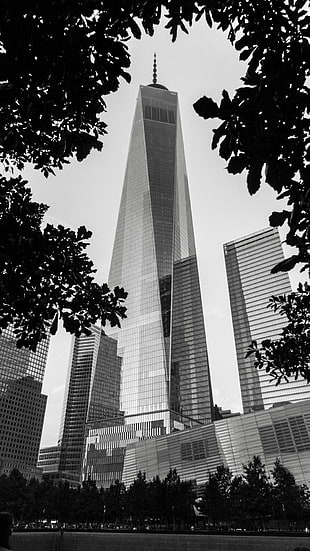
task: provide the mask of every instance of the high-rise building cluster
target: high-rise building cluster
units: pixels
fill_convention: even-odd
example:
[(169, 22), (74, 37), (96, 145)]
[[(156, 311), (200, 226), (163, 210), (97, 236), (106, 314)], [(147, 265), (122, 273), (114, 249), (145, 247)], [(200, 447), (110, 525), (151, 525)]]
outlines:
[[(243, 407), (243, 414), (237, 415), (213, 405), (208, 355), (185, 159), (177, 94), (157, 82), (155, 67), (153, 83), (140, 87), (134, 118), (109, 278), (109, 286), (121, 285), (128, 291), (127, 317), (120, 328), (104, 329), (93, 325), (91, 335), (73, 339), (58, 445), (40, 450), (39, 466), (46, 476), (76, 484), (90, 476), (100, 486), (107, 487), (117, 479), (130, 484), (140, 470), (149, 478), (158, 475), (164, 478), (171, 467), (176, 468), (181, 477), (204, 483), (209, 473), (220, 464), (228, 465), (234, 473), (241, 472), (243, 463), (256, 454), (271, 468), (276, 457), (287, 463), (298, 481), (310, 484), (310, 387), (303, 381), (291, 381), (275, 387), (267, 374), (254, 368), (252, 357), (244, 358), (250, 341), (279, 336), (286, 320), (266, 307), (271, 294), (289, 293), (291, 289), (287, 274), (270, 275), (271, 268), (284, 257), (278, 231), (268, 228), (225, 244), (224, 251)], [(36, 354), (17, 349), (9, 331), (0, 337), (0, 435), (6, 438), (0, 445), (0, 467), (24, 465), (35, 469), (46, 398), (40, 394), (48, 346), (43, 344)], [(25, 425), (32, 435), (26, 438)]]

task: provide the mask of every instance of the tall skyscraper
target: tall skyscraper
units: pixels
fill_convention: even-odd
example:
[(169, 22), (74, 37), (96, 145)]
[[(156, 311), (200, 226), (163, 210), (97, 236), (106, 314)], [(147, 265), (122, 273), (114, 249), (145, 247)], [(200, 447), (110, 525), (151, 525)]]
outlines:
[(89, 427), (88, 452), (88, 474), (95, 476), (96, 462), (91, 457), (115, 454), (114, 473), (119, 473), (122, 453), (117, 451), (124, 448), (128, 442), (141, 438), (149, 438), (187, 427), (211, 422), (213, 413), (212, 397), (204, 323), (190, 202), (177, 94), (157, 83), (155, 66), (153, 84), (140, 87), (135, 111), (109, 278), (109, 286), (121, 285), (129, 292), (126, 303), (128, 318), (122, 322), (122, 328), (107, 328), (107, 333), (118, 341), (118, 353), (122, 358), (120, 397), (120, 409), (125, 416), (120, 420), (111, 420), (110, 426), (114, 425), (114, 443), (112, 447), (112, 431), (105, 426), (95, 423)]
[(9, 473), (13, 468), (17, 468), (28, 478), (37, 474), (37, 462), (45, 412), (47, 397), (41, 393), (44, 373), (46, 365), (49, 343), (48, 339), (40, 343), (35, 354), (27, 349), (17, 349), (13, 330), (11, 326), (0, 335), (0, 473)]
[(277, 229), (267, 228), (224, 245), (224, 250), (235, 342), (244, 413), (267, 408), (281, 402), (293, 402), (306, 398), (310, 398), (310, 387), (303, 380), (284, 382), (277, 386), (270, 379), (270, 375), (263, 370), (257, 370), (253, 364), (253, 356), (245, 358), (248, 347), (253, 339), (259, 342), (267, 338), (277, 338), (281, 333), (282, 328), (287, 324), (287, 319), (266, 307), (271, 296), (292, 292), (288, 274), (284, 272), (275, 274), (270, 273), (272, 268), (284, 258), (279, 234)]
[(108, 329), (108, 334), (117, 339), (119, 353), (122, 357), (121, 408), (126, 415), (150, 416), (164, 419), (167, 433), (174, 428), (174, 421), (194, 420), (203, 423), (211, 422), (212, 415), (212, 401), (205, 332), (185, 160), (177, 94), (156, 83), (156, 73), (153, 84), (140, 87), (130, 141), (128, 159), (111, 264), (109, 286), (122, 285), (128, 292), (128, 319), (123, 322), (121, 329)]
[(70, 368), (67, 380), (64, 405), (59, 438), (60, 455), (59, 462), (59, 471), (80, 476), (84, 454), (86, 422), (113, 417), (120, 414), (119, 407), (120, 379), (121, 360), (116, 353), (116, 342), (111, 338), (107, 337), (100, 327), (92, 326), (90, 336), (83, 335), (78, 338), (74, 338), (71, 351)]

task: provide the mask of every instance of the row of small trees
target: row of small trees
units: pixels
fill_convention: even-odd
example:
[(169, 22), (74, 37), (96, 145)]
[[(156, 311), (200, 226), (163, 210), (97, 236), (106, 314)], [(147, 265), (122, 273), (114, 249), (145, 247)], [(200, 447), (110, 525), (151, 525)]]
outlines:
[(159, 527), (186, 528), (197, 522), (201, 526), (227, 526), (234, 525), (254, 529), (263, 529), (270, 520), (284, 521), (288, 525), (294, 522), (306, 522), (310, 513), (310, 496), (308, 488), (297, 484), (293, 475), (277, 460), (269, 478), (259, 457), (255, 456), (243, 468), (243, 475), (234, 476), (228, 468), (221, 465), (209, 477), (202, 492), (198, 495), (190, 481), (181, 481), (175, 469), (171, 469), (163, 481), (157, 476), (150, 481), (140, 472), (130, 487), (126, 489), (123, 484), (117, 481), (107, 489), (98, 489), (94, 481), (88, 480), (77, 488), (70, 488), (68, 483), (61, 483), (56, 487), (47, 479), (40, 482), (36, 479), (27, 481), (18, 470), (13, 470), (9, 476), (4, 475), (0, 476), (0, 509), (12, 511), (16, 521), (33, 522), (56, 519), (61, 523), (75, 524), (80, 523), (90, 523), (100, 525), (118, 525), (143, 528), (146, 524), (153, 528)]
[(75, 524), (80, 523), (123, 525), (141, 527), (145, 526), (146, 519), (153, 519), (152, 526), (171, 524), (175, 528), (177, 520), (183, 526), (189, 523), (193, 516), (193, 504), (196, 497), (190, 482), (181, 481), (175, 469), (170, 471), (163, 481), (157, 476), (151, 481), (147, 481), (145, 474), (139, 473), (131, 486), (127, 490), (122, 482), (117, 481), (107, 489), (98, 489), (95, 482), (90, 479), (77, 488), (71, 488), (67, 482), (61, 482), (55, 487), (50, 480), (45, 479), (41, 482), (34, 478), (28, 482), (16, 468), (7, 476), (3, 474), (0, 478), (0, 509), (12, 512), (16, 521), (33, 522), (56, 519), (61, 523)]
[(228, 525), (232, 523), (252, 529), (262, 529), (273, 520), (280, 521), (288, 527), (293, 523), (307, 522), (310, 512), (310, 494), (307, 486), (297, 484), (291, 472), (277, 459), (271, 472), (271, 477), (268, 476), (259, 456), (254, 456), (252, 460), (243, 466), (243, 475), (233, 476), (230, 470), (223, 466), (217, 467), (216, 472), (209, 475), (201, 505), (202, 511), (214, 525), (222, 523)]

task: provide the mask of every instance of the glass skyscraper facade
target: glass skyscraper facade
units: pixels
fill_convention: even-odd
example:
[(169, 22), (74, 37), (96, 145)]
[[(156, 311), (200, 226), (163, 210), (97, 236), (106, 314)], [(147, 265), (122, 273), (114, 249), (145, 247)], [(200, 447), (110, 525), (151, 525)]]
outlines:
[(157, 419), (165, 413), (167, 433), (173, 429), (175, 420), (187, 424), (193, 420), (202, 423), (210, 423), (212, 416), (212, 400), (205, 333), (190, 203), (177, 94), (157, 84), (140, 87), (130, 141), (128, 159), (112, 258), (109, 280), (109, 286), (122, 285), (128, 292), (127, 306), (129, 315), (120, 328), (107, 330), (118, 342), (118, 351), (123, 360), (121, 386), (121, 409), (126, 416), (156, 414)]
[(286, 272), (271, 274), (271, 269), (279, 262), (284, 259), (283, 251), (278, 230), (273, 228), (267, 228), (260, 231), (233, 241), (224, 245), (224, 251), (233, 325), (241, 391), (244, 413), (262, 409), (266, 409), (277, 403), (288, 402), (293, 402), (310, 397), (310, 386), (303, 380), (296, 381), (292, 378), (288, 383), (284, 382), (277, 386), (267, 373), (263, 370), (257, 370), (253, 364), (253, 356), (245, 358), (248, 347), (253, 339), (259, 342), (267, 338), (275, 339), (280, 336), (282, 328), (288, 323), (286, 317), (272, 311), (267, 305), (270, 297), (291, 292), (289, 277)]
[(119, 415), (119, 404), (121, 360), (117, 355), (115, 340), (106, 336), (100, 327), (92, 326), (90, 336), (83, 335), (73, 339), (71, 354), (70, 367), (67, 380), (64, 405), (59, 437), (60, 456), (59, 461), (59, 470), (80, 476), (84, 454), (86, 423), (100, 419), (104, 419)]
[(10, 327), (0, 335), (0, 473), (8, 473), (14, 468), (18, 468), (27, 478), (37, 474), (36, 468), (47, 400), (47, 396), (41, 393), (49, 346), (49, 338), (39, 344), (35, 353), (27, 349), (17, 349), (13, 328)]
[(118, 341), (118, 354), (122, 359), (120, 394), (120, 410), (123, 416), (103, 424), (95, 422), (89, 425), (87, 445), (84, 467), (84, 477), (91, 475), (101, 485), (108, 485), (116, 478), (120, 478), (126, 446), (140, 439), (151, 438), (200, 424), (210, 423), (213, 417), (213, 408), (206, 340), (184, 151), (177, 94), (157, 83), (140, 87), (135, 111), (109, 278), (109, 287), (122, 286), (129, 292), (126, 302), (128, 316), (120, 328), (107, 328), (107, 333)]

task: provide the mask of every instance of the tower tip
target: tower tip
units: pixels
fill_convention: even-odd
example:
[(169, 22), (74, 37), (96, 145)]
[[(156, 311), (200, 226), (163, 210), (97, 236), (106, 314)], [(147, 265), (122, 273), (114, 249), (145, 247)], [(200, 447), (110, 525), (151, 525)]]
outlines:
[(157, 77), (157, 59), (156, 52), (154, 53), (153, 64), (153, 78), (152, 83), (148, 85), (148, 86), (160, 89), (168, 90), (168, 88), (165, 88), (167, 87), (160, 84), (158, 84)]
[(157, 84), (157, 63), (156, 52), (154, 53), (153, 66), (153, 84)]

